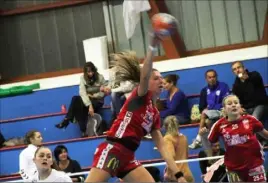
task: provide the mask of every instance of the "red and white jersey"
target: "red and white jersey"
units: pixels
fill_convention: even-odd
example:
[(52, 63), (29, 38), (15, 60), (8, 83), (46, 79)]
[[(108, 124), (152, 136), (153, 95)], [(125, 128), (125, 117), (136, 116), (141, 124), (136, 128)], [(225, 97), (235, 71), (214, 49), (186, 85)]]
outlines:
[(148, 133), (150, 133), (154, 129), (160, 129), (160, 117), (159, 112), (152, 102), (152, 94), (149, 90), (146, 95), (142, 96), (143, 97), (137, 95), (138, 87), (136, 87), (126, 101), (123, 106), (120, 112), (109, 131), (107, 132), (107, 136), (113, 138), (117, 138), (121, 139), (126, 138), (139, 145), (142, 138)]
[(229, 122), (226, 118), (222, 118), (215, 123), (212, 127), (208, 138), (212, 143), (218, 141), (219, 137), (223, 138), (226, 150), (225, 157), (225, 164), (228, 170), (233, 171), (243, 170), (247, 169), (254, 168), (261, 165), (264, 161), (263, 152), (262, 146), (257, 139), (255, 133), (263, 130), (263, 126), (261, 122), (254, 117), (250, 115), (243, 115), (238, 121)]

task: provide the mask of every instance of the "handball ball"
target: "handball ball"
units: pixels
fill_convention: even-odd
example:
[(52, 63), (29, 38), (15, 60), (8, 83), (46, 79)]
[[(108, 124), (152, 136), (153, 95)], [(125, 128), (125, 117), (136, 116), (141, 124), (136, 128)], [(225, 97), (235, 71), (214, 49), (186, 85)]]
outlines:
[(155, 14), (152, 18), (152, 26), (155, 33), (160, 35), (163, 36), (168, 36), (172, 34), (175, 30), (176, 28), (177, 22), (176, 18), (168, 14), (164, 13), (157, 13), (159, 14)]

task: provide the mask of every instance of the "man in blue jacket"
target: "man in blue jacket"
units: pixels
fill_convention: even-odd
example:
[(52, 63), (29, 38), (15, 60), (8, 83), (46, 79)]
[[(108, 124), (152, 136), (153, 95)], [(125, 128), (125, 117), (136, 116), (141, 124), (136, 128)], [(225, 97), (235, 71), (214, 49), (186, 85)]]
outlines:
[[(212, 120), (214, 122), (220, 118), (221, 114), (222, 102), (223, 98), (229, 94), (229, 88), (227, 84), (223, 82), (219, 82), (217, 79), (217, 73), (215, 70), (211, 69), (206, 71), (205, 76), (208, 85), (202, 89), (200, 94), (199, 109), (201, 113), (200, 127), (199, 130), (204, 128), (205, 126), (208, 130), (211, 126), (211, 125)], [(201, 136), (198, 134), (196, 138), (190, 146), (189, 144), (189, 148), (194, 149), (201, 147), (202, 145), (206, 146), (206, 143), (209, 143), (205, 137), (201, 139)]]

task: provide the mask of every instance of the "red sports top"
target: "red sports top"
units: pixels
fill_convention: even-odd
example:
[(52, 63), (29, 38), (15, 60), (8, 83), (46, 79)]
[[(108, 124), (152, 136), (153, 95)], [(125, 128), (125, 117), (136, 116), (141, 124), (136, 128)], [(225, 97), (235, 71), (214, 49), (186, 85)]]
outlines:
[(226, 118), (222, 118), (215, 123), (212, 127), (208, 139), (212, 142), (217, 142), (220, 136), (223, 138), (226, 150), (225, 157), (225, 164), (228, 170), (232, 171), (249, 169), (254, 168), (264, 163), (263, 150), (261, 145), (257, 139), (255, 133), (263, 130), (263, 124), (254, 117), (250, 115), (243, 115), (238, 121), (228, 122)]
[(120, 112), (109, 131), (107, 133), (107, 137), (118, 139), (127, 139), (134, 143), (138, 146), (143, 137), (148, 133), (149, 133), (154, 129), (160, 129), (160, 117), (159, 112), (152, 102), (152, 92), (148, 91), (144, 96), (141, 97), (137, 95), (138, 87), (136, 87), (126, 101), (123, 106)]

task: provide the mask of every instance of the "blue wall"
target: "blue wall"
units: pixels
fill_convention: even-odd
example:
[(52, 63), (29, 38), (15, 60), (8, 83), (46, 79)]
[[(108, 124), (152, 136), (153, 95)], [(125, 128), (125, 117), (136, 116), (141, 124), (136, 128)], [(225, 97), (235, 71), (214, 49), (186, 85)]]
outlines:
[[(71, 97), (78, 94), (78, 86), (74, 86), (70, 87), (65, 87), (48, 90), (37, 91), (32, 94), (12, 97), (2, 98), (0, 100), (0, 120), (24, 116), (48, 113), (55, 112), (59, 112), (61, 109), (61, 105), (64, 104), (68, 107), (70, 103)], [(170, 73), (175, 73), (180, 75), (180, 79), (178, 85), (187, 95), (200, 93), (200, 91), (206, 84), (204, 76), (205, 71), (209, 69), (214, 69), (218, 72), (219, 80), (227, 83), (231, 88), (234, 80), (234, 76), (230, 68), (230, 64), (222, 64), (220, 65), (210, 66), (198, 68), (189, 69), (178, 71), (163, 73), (163, 77), (164, 76)], [(256, 69), (262, 76), (265, 84), (268, 84), (268, 62), (266, 57), (262, 59), (257, 59), (244, 62), (245, 66), (251, 71)], [(108, 105), (110, 100), (108, 96), (104, 102)]]

